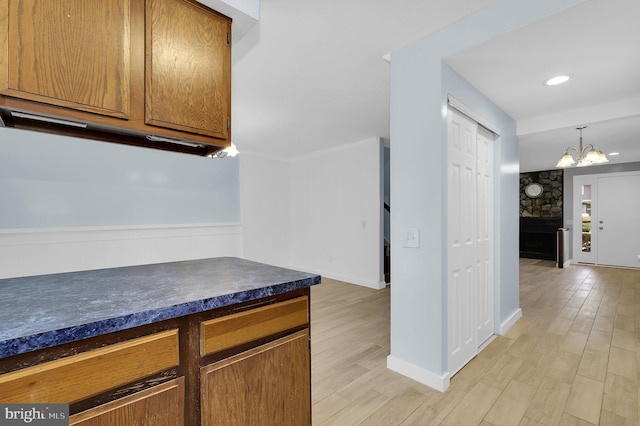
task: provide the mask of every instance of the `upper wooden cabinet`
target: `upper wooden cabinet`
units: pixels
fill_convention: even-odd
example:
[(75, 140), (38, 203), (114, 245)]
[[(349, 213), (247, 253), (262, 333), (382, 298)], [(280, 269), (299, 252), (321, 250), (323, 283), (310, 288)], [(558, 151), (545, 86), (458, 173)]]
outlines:
[(10, 0), (9, 4), (8, 47), (8, 62), (4, 68), (9, 77), (3, 80), (2, 94), (75, 109), (122, 118), (129, 118), (130, 82), (130, 33), (129, 0), (97, 0), (89, 2), (81, 0), (68, 1)]
[[(0, 115), (5, 125), (108, 141), (204, 155), (208, 155), (230, 144), (231, 75), (230, 19), (192, 0), (0, 0)], [(26, 119), (15, 112), (31, 113), (41, 117), (67, 120), (67, 123)]]
[(227, 139), (230, 113), (230, 34), (228, 18), (212, 14), (198, 5), (184, 0), (148, 0), (146, 20), (146, 121), (150, 124)]

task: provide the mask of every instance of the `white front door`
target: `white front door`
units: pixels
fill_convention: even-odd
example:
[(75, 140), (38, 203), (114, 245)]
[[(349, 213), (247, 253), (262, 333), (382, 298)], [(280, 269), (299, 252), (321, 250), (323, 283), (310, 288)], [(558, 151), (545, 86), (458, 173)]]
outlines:
[(596, 223), (592, 223), (592, 232), (597, 232), (598, 240), (597, 253), (597, 263), (605, 265), (640, 268), (640, 253), (640, 174), (626, 174), (618, 176), (609, 176), (603, 175), (598, 178), (598, 211)]
[(490, 133), (479, 135), (478, 124), (473, 120), (453, 109), (448, 110), (448, 214), (447, 240), (448, 246), (447, 289), (448, 371), (452, 376), (477, 354), (479, 345), (493, 334), (493, 241), (492, 210), (493, 203), (492, 166), (493, 152)]

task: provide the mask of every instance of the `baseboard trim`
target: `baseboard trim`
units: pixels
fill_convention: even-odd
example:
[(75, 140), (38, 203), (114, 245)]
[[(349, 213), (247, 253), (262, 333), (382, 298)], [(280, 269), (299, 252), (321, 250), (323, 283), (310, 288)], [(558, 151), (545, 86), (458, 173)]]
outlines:
[(500, 325), (499, 334), (502, 335), (506, 334), (509, 330), (522, 316), (522, 310), (519, 308), (516, 310)]
[(378, 282), (362, 279), (355, 277), (338, 274), (328, 271), (323, 271), (302, 266), (298, 265), (290, 265), (286, 267), (288, 268), (321, 275), (323, 277), (361, 286), (378, 290), (386, 288), (387, 284), (383, 280)]
[(391, 355), (387, 356), (387, 368), (391, 370), (425, 385), (440, 392), (446, 391), (450, 384), (450, 378), (448, 372), (441, 375), (436, 374), (399, 359)]

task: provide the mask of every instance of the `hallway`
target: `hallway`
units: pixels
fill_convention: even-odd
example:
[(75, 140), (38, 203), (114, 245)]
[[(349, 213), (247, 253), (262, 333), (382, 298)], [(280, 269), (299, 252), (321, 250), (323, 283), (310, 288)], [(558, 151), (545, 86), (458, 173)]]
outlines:
[(451, 380), (451, 385), (445, 393), (440, 393), (385, 368), (389, 351), (389, 288), (377, 291), (328, 279), (312, 289), (312, 388), (314, 425), (440, 425), (614, 425), (640, 425), (639, 384), (640, 360), (640, 270), (635, 270), (573, 265), (564, 269), (556, 269), (553, 262), (530, 259), (520, 259), (520, 297), (523, 316), (505, 336), (499, 336)]

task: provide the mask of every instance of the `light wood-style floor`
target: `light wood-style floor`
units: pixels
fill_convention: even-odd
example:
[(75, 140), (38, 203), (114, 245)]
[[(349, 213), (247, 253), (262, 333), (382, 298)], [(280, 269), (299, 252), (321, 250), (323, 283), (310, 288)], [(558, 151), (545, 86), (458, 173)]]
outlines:
[(520, 263), (520, 294), (523, 316), (505, 336), (499, 336), (453, 378), (447, 392), (441, 393), (386, 369), (386, 358), (389, 353), (389, 288), (378, 291), (327, 279), (312, 289), (312, 388), (314, 425), (463, 425), (548, 425), (640, 425), (640, 271), (579, 265), (557, 270), (552, 262), (522, 259)]

